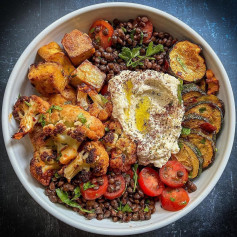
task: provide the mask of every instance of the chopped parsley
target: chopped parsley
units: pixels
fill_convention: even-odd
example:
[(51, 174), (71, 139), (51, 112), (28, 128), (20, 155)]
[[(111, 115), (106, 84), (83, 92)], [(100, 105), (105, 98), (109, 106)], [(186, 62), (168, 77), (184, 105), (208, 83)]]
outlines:
[(78, 118), (82, 124), (84, 124), (88, 121), (87, 120), (84, 115), (85, 114), (81, 113), (78, 115)]
[(89, 32), (89, 34), (91, 34), (95, 31), (95, 27), (91, 28), (91, 30)]
[(101, 99), (103, 104), (106, 104), (108, 102), (108, 98), (107, 100), (103, 95), (100, 94)]
[(83, 189), (84, 191), (88, 189), (92, 188), (96, 185), (92, 184), (91, 183), (90, 181), (87, 182), (83, 184)]
[(206, 140), (204, 137), (200, 142), (201, 144), (205, 144)]
[(131, 31), (130, 36), (132, 40), (134, 40), (134, 36), (136, 31), (136, 28), (135, 28)]
[(29, 103), (30, 102), (25, 101), (23, 102), (29, 107), (33, 106)]
[(134, 164), (133, 168), (132, 169), (134, 173), (133, 176), (134, 183), (134, 187), (133, 192), (135, 192), (137, 186), (138, 178), (137, 172), (138, 166), (138, 164)]
[(144, 36), (143, 32), (141, 30), (140, 36), (140, 40), (139, 44), (142, 45)]
[(79, 186), (75, 188), (74, 191), (74, 197), (70, 200), (75, 200), (81, 196), (80, 186), (79, 188)]
[(107, 127), (105, 127), (105, 131), (108, 132), (109, 130), (109, 128)]
[(58, 173), (57, 171), (54, 176), (56, 178), (60, 178), (61, 177)]
[(149, 208), (147, 204), (145, 208), (144, 207), (144, 212), (149, 212)]
[(123, 27), (120, 28), (122, 29), (125, 34), (127, 31), (127, 30)]
[(182, 205), (186, 205), (187, 203), (186, 199), (185, 201), (183, 201), (179, 204)]
[(175, 200), (175, 198), (171, 197), (170, 198), (170, 199), (173, 203)]
[(189, 135), (191, 131), (191, 129), (189, 128), (185, 128), (183, 127), (181, 131), (181, 134), (184, 135)]
[(39, 124), (40, 123), (42, 127), (44, 127), (46, 123), (45, 120), (45, 115), (44, 114), (40, 114), (39, 120)]
[(181, 150), (183, 147), (183, 143), (179, 142), (178, 145)]
[(199, 112), (202, 113), (205, 111), (206, 111), (206, 107), (201, 107), (200, 109), (199, 107)]
[(57, 188), (56, 191), (57, 195), (63, 203), (67, 204), (69, 206), (77, 208), (84, 212), (89, 213), (94, 213), (94, 210), (87, 210), (81, 207), (78, 203), (74, 201), (69, 199), (68, 194), (68, 193), (63, 191), (59, 188)]
[(188, 178), (192, 179), (192, 175), (193, 175), (192, 171), (191, 171), (188, 176)]
[(108, 37), (108, 42), (110, 42), (111, 38), (112, 37)]
[(61, 151), (60, 151), (58, 156), (57, 159), (57, 160), (61, 160), (60, 159), (62, 155)]
[(132, 209), (131, 208), (127, 203), (122, 209), (121, 211), (124, 212), (132, 212)]
[(18, 99), (21, 97), (21, 94), (19, 92)]
[(47, 113), (51, 114), (53, 110), (57, 110), (61, 111), (63, 108), (59, 106), (55, 105), (52, 105), (49, 109), (48, 111), (47, 109)]

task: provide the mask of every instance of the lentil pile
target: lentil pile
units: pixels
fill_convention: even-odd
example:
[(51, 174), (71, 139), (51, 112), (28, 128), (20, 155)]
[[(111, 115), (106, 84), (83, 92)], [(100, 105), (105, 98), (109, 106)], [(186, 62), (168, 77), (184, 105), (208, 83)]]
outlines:
[[(87, 200), (80, 196), (74, 200), (83, 208), (87, 210), (93, 210), (93, 213), (87, 213), (77, 208), (71, 208), (76, 212), (84, 216), (88, 219), (96, 218), (97, 220), (101, 220), (105, 218), (111, 218), (113, 222), (122, 221), (120, 222), (125, 222), (143, 220), (149, 220), (151, 216), (155, 211), (155, 200), (151, 197), (146, 196), (141, 189), (137, 186), (134, 192), (134, 181), (128, 174), (124, 173), (123, 174), (127, 187), (122, 196), (113, 200), (109, 200), (103, 197), (103, 196), (95, 200)], [(63, 203), (57, 195), (55, 189), (60, 188), (65, 192), (67, 192), (70, 199), (73, 198), (75, 189), (82, 181), (79, 175), (73, 179), (72, 183), (68, 183), (65, 178), (53, 178), (50, 184), (46, 189), (46, 194), (49, 198), (51, 202), (56, 203)], [(115, 180), (116, 174), (112, 172), (108, 176), (108, 183), (109, 181), (108, 191), (114, 192), (113, 191), (120, 188), (121, 183)], [(103, 181), (100, 177), (92, 179), (91, 183), (97, 184), (92, 188), (96, 190), (100, 187), (97, 185), (103, 185)], [(123, 207), (127, 207), (128, 208), (124, 211)], [(70, 206), (64, 204), (68, 207)]]
[[(105, 49), (102, 47), (98, 46), (98, 43), (94, 38), (93, 43), (96, 50), (94, 55), (91, 59), (94, 65), (100, 68), (106, 75), (107, 80), (111, 79), (114, 75), (118, 74), (123, 70), (137, 70), (135, 71), (150, 69), (163, 72), (167, 72), (168, 68), (165, 60), (167, 53), (169, 50), (177, 40), (172, 37), (169, 33), (164, 32), (160, 32), (155, 29), (153, 31), (152, 37), (143, 44), (141, 37), (145, 38), (147, 34), (141, 35), (142, 29), (149, 18), (145, 17), (137, 17), (135, 20), (131, 19), (127, 21), (120, 21), (117, 19), (113, 20), (114, 33), (111, 39), (112, 41), (112, 46)], [(144, 64), (136, 67), (127, 67), (123, 59), (119, 57), (122, 47), (134, 48), (135, 47), (141, 47), (140, 51), (140, 55), (144, 55), (146, 51), (146, 48), (150, 42), (163, 45), (164, 51), (158, 54), (153, 55), (153, 59), (151, 60), (145, 59)], [(100, 31), (100, 27), (96, 27), (94, 32), (96, 33)], [(103, 32), (104, 36), (108, 33), (107, 31)]]

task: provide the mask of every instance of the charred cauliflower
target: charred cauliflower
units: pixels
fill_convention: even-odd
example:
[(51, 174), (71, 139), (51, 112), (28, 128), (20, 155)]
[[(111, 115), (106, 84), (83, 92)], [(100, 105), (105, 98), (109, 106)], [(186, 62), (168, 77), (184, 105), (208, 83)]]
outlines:
[(119, 122), (117, 121), (113, 121), (109, 123), (107, 123), (107, 124), (109, 132), (103, 137), (103, 143), (105, 146), (106, 150), (110, 152), (110, 160), (109, 164), (110, 168), (115, 170), (124, 172), (128, 171), (131, 167), (132, 164), (136, 163), (137, 158), (136, 153), (136, 143), (131, 140), (127, 135), (122, 132), (122, 128)]
[[(90, 114), (98, 118), (102, 121), (106, 120), (111, 116), (112, 112), (112, 103), (106, 98), (100, 94), (99, 95), (95, 89), (95, 88), (85, 84), (82, 84), (78, 86), (77, 97), (78, 105), (80, 105), (83, 109), (87, 110)], [(92, 103), (89, 102), (92, 101)]]
[(49, 108), (50, 107), (49, 103), (45, 101), (39, 97), (34, 95), (33, 95), (29, 97), (25, 96), (22, 96), (18, 99), (13, 108), (13, 115), (16, 120), (20, 121), (19, 130), (11, 137), (15, 139), (20, 139), (32, 130), (34, 126), (38, 121), (40, 117), (40, 114), (45, 114)]
[(61, 171), (58, 172), (64, 176), (70, 182), (73, 177), (82, 170), (91, 171), (93, 175), (98, 176), (105, 175), (107, 171), (107, 169), (109, 165), (109, 156), (101, 142), (97, 141), (93, 141), (91, 142), (87, 142), (84, 146), (82, 150), (78, 154), (76, 158), (69, 164), (68, 165), (63, 167)]
[(46, 186), (50, 185), (49, 184), (51, 179), (56, 171), (59, 170), (60, 166), (57, 160), (57, 152), (55, 148), (53, 140), (50, 138), (45, 136), (42, 130), (41, 126), (37, 125), (39, 126), (35, 126), (33, 130), (29, 135), (34, 148), (34, 155), (30, 163), (30, 171), (33, 177), (43, 185)]

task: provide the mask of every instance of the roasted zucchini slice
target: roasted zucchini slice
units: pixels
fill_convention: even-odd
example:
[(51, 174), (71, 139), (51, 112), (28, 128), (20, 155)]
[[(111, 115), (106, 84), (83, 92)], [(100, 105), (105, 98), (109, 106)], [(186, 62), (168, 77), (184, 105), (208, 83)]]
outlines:
[(182, 127), (193, 129), (200, 131), (205, 134), (205, 135), (209, 137), (215, 142), (216, 140), (216, 134), (215, 132), (209, 133), (202, 129), (201, 126), (204, 123), (210, 123), (209, 119), (206, 118), (198, 114), (192, 113), (189, 114), (184, 116), (182, 123)]
[(196, 98), (197, 103), (198, 102), (201, 101), (210, 101), (216, 104), (221, 108), (223, 115), (223, 117), (225, 112), (224, 105), (223, 101), (218, 98), (217, 96), (213, 95), (206, 95)]
[(182, 97), (184, 105), (192, 102), (192, 99), (195, 98), (202, 97), (200, 96), (206, 95), (206, 93), (200, 89), (198, 85), (191, 83), (193, 84), (187, 84), (183, 86), (182, 95)]
[(171, 72), (171, 73), (187, 82), (195, 82), (201, 80), (205, 75), (206, 71), (206, 67), (205, 63), (204, 58), (200, 56), (201, 50), (201, 49), (198, 45), (194, 44), (189, 41), (185, 40), (187, 41), (181, 41), (176, 43), (173, 47), (169, 53), (169, 64)]
[(174, 157), (181, 163), (189, 170), (190, 170), (189, 174), (189, 178), (192, 179), (196, 178), (197, 177), (201, 174), (202, 170), (202, 168), (203, 160), (200, 152), (195, 145), (194, 145), (187, 141), (182, 140), (184, 139), (179, 139), (179, 143), (180, 149), (179, 153), (175, 154)]
[(222, 126), (223, 122), (223, 113), (220, 107), (212, 102), (210, 101), (199, 101), (199, 102), (192, 104), (187, 107), (186, 108), (185, 116), (191, 113), (195, 113), (200, 115), (208, 119), (212, 125), (216, 127), (216, 132), (217, 134), (220, 130)]
[(182, 138), (187, 141), (196, 146), (201, 153), (203, 160), (203, 169), (207, 168), (211, 165), (214, 160), (215, 156), (215, 152), (216, 148), (214, 143), (212, 139), (201, 132), (200, 131), (192, 130), (191, 130), (190, 134), (186, 135), (181, 135)]

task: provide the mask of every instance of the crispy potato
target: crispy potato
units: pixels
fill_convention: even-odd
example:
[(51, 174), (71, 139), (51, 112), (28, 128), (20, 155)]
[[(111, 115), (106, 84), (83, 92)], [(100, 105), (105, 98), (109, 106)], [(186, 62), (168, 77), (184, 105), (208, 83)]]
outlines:
[(93, 47), (92, 41), (89, 36), (85, 33), (80, 32), (80, 31), (76, 29), (71, 32), (66, 34), (62, 40), (62, 44), (70, 59), (74, 65), (74, 66), (78, 66), (80, 63), (89, 58), (94, 54), (95, 50), (94, 45)]
[(64, 73), (65, 73), (67, 77), (68, 76), (75, 70), (75, 68), (72, 64), (68, 57), (64, 54), (66, 53), (60, 52), (56, 52), (58, 53), (53, 54), (49, 57), (48, 58), (46, 61), (48, 61), (55, 62), (59, 64), (63, 67)]
[(62, 50), (60, 46), (55, 42), (54, 41), (52, 42), (48, 43), (50, 44), (45, 45), (40, 48), (39, 47), (38, 53), (40, 57), (46, 61), (48, 61), (48, 58), (52, 55), (59, 52), (62, 52)]
[(64, 75), (62, 66), (56, 63), (52, 62), (42, 62), (40, 63), (31, 65), (28, 75), (29, 80), (39, 93), (45, 96), (56, 93), (61, 93), (65, 88), (68, 82), (68, 81), (65, 75)]
[(62, 94), (62, 95), (67, 101), (71, 101), (73, 103), (71, 104), (76, 104), (77, 100), (77, 94), (75, 89), (69, 85), (66, 86), (66, 87), (61, 94)]
[(104, 81), (106, 77), (105, 73), (104, 73), (97, 67), (87, 60), (86, 60), (71, 74), (70, 81), (73, 86), (76, 87), (82, 83), (84, 83), (88, 85), (93, 86), (97, 91), (98, 92), (100, 91), (104, 83)]

